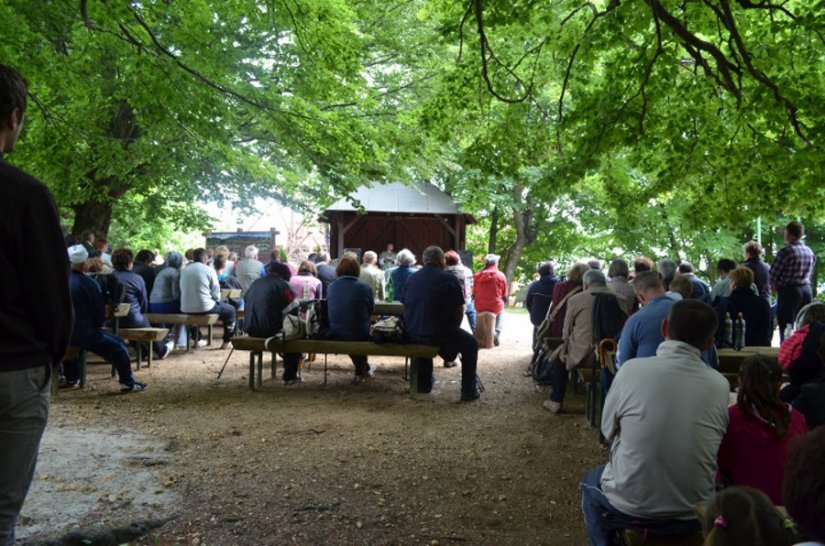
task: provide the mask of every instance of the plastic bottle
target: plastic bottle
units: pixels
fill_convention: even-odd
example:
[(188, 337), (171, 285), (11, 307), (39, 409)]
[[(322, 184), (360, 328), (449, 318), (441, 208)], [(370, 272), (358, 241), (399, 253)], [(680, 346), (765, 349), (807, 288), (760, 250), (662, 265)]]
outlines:
[(733, 347), (733, 325), (729, 311), (725, 313), (723, 336), (723, 345), (726, 347)]
[(746, 322), (743, 316), (743, 312), (739, 312), (735, 324), (735, 349), (740, 350), (746, 346), (745, 336), (746, 330)]

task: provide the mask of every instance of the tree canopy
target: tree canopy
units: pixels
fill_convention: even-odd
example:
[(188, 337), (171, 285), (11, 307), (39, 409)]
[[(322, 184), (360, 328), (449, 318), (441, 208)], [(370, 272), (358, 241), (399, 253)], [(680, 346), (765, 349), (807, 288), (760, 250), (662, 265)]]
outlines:
[(825, 109), (825, 4), (805, 1), (729, 0), (559, 1), (409, 0), (389, 3), (376, 0), (192, 0), (188, 2), (0, 0), (0, 14), (18, 28), (0, 39), (0, 59), (21, 69), (30, 81), (31, 103), (24, 140), (14, 160), (50, 184), (75, 233), (88, 229), (106, 233), (113, 224), (204, 228), (209, 221), (195, 204), (198, 199), (226, 199), (242, 207), (263, 195), (312, 212), (368, 181), (429, 179), (439, 184), (482, 223), (472, 251), (503, 253), (508, 276), (520, 276), (540, 259), (646, 253), (713, 263), (718, 256), (739, 257), (739, 245), (753, 234), (756, 217), (775, 227), (790, 217), (802, 217), (817, 238), (820, 233)]

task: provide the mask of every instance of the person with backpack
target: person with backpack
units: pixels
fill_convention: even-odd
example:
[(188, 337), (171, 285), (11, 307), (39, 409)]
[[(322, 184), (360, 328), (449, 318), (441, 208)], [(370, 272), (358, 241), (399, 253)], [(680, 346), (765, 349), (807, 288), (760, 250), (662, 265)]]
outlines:
[(564, 342), (550, 355), (552, 392), (548, 400), (544, 401), (544, 408), (555, 414), (561, 411), (568, 380), (568, 372), (578, 367), (596, 368), (597, 364), (594, 348), (598, 341), (593, 338), (613, 337), (617, 336), (627, 316), (624, 304), (607, 285), (605, 275), (600, 271), (592, 269), (583, 274), (583, 291), (568, 299), (562, 338)]

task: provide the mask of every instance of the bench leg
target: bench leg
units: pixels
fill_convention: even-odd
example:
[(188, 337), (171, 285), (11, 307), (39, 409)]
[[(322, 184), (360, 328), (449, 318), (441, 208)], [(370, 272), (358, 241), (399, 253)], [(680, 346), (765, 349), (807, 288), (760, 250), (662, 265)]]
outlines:
[(250, 352), (249, 363), (249, 388), (253, 391), (255, 388), (255, 358), (256, 356), (254, 352)]
[(260, 388), (262, 385), (262, 379), (263, 357), (263, 353), (257, 353), (258, 364), (257, 368), (257, 386)]
[(54, 398), (58, 395), (59, 389), (59, 379), (58, 369), (60, 365), (59, 363), (51, 365), (50, 390), (51, 397)]
[(403, 380), (405, 381), (409, 381), (408, 368), (409, 370), (409, 357), (405, 357), (405, 364)]
[(151, 342), (147, 344), (147, 368), (151, 368), (153, 353), (153, 345)]
[(272, 356), (271, 363), (271, 378), (274, 382), (276, 375), (277, 352), (272, 352), (271, 355)]
[(324, 357), (324, 388), (326, 388), (327, 384), (328, 363), (328, 356), (325, 352)]
[(136, 344), (137, 350), (137, 370), (140, 370), (142, 357), (142, 342), (138, 341)]
[(212, 345), (213, 329), (213, 325), (209, 324), (211, 325), (208, 325), (208, 334), (207, 345), (210, 346)]
[(85, 388), (86, 384), (87, 368), (87, 354), (86, 350), (81, 349), (78, 354), (79, 366), (80, 380), (80, 384), (81, 388)]
[(192, 344), (190, 344), (190, 339), (191, 329), (188, 325), (184, 324), (185, 337), (186, 349), (188, 353), (193, 351), (192, 350)]

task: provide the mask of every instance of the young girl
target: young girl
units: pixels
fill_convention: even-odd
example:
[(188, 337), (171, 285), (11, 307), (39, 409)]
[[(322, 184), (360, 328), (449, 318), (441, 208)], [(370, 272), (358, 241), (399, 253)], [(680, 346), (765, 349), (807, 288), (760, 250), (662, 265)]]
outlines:
[(720, 491), (712, 498), (708, 506), (703, 523), (705, 537), (704, 546), (789, 546), (793, 544), (795, 536), (792, 521), (781, 514), (766, 495), (760, 491), (749, 487), (731, 487)]
[(807, 426), (802, 415), (780, 400), (778, 396), (782, 376), (780, 367), (775, 360), (763, 355), (754, 355), (745, 359), (740, 369), (737, 403), (729, 408), (729, 424), (718, 453), (718, 467), (723, 484), (752, 486), (766, 493), (774, 504), (782, 505), (781, 491), (788, 445), (791, 439), (807, 432)]

